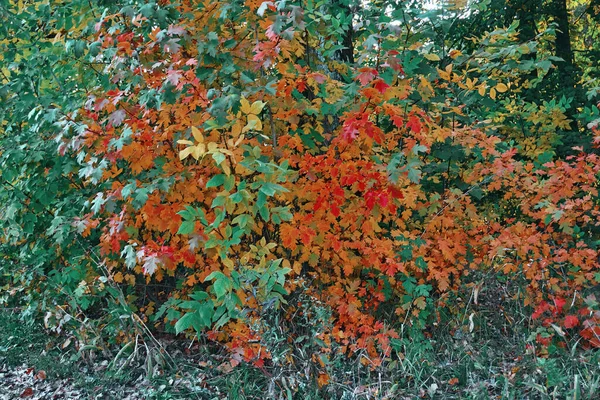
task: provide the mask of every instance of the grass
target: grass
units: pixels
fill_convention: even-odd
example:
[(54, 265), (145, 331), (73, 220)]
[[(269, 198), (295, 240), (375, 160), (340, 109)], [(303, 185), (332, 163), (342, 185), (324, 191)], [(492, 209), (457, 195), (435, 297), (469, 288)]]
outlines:
[[(564, 337), (562, 346), (552, 345), (543, 350), (532, 341), (537, 329), (530, 326), (527, 313), (520, 309), (508, 294), (501, 296), (500, 284), (480, 295), (478, 305), (468, 300), (456, 315), (446, 317), (448, 323), (425, 334), (407, 332), (405, 337), (393, 343), (394, 353), (375, 371), (360, 363), (359, 357), (351, 358), (332, 354), (324, 367), (329, 374), (329, 383), (321, 387), (315, 382), (314, 342), (308, 340), (323, 326), (312, 326), (306, 321), (297, 321), (306, 331), (307, 342), (289, 344), (285, 339), (285, 328), (277, 321), (273, 323), (264, 343), (272, 349), (273, 360), (262, 369), (243, 364), (233, 369), (222, 368), (227, 358), (223, 352), (198, 343), (167, 337), (161, 339), (173, 362), (172, 368), (158, 370), (148, 379), (146, 360), (142, 357), (117, 373), (118, 368), (108, 368), (112, 360), (98, 356), (91, 364), (83, 360), (73, 346), (63, 346), (66, 338), (48, 335), (40, 325), (23, 323), (14, 312), (0, 312), (0, 365), (25, 365), (45, 370), (50, 381), (67, 378), (90, 398), (102, 393), (108, 398), (123, 398), (123, 394), (132, 392), (148, 399), (341, 399), (345, 400), (372, 399), (560, 399), (579, 400), (600, 398), (600, 350), (586, 348), (575, 338)], [(316, 323), (325, 324), (326, 315)], [(121, 356), (117, 366), (126, 358)]]
[(38, 371), (43, 370), (46, 374), (48, 381), (66, 381), (83, 394), (90, 397), (107, 396), (114, 398), (126, 394), (135, 377), (130, 371), (119, 374), (112, 374), (105, 371), (106, 362), (102, 360), (95, 364), (83, 362), (76, 351), (62, 348), (65, 343), (65, 338), (50, 335), (41, 325), (35, 322), (24, 323), (14, 312), (0, 311), (0, 366), (4, 365), (10, 367), (26, 366)]

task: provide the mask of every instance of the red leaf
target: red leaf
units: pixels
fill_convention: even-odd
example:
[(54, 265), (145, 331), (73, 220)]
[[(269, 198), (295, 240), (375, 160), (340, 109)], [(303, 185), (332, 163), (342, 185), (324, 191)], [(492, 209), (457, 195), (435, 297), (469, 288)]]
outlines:
[(389, 87), (389, 86), (385, 81), (381, 79), (378, 79), (373, 82), (373, 87), (381, 93), (384, 93)]
[(33, 394), (33, 389), (30, 387), (28, 387), (21, 393), (20, 397), (22, 398), (31, 397)]
[(543, 301), (542, 301), (535, 310), (532, 315), (533, 320), (534, 319), (537, 319), (541, 317), (541, 316), (545, 311), (549, 310), (550, 306), (547, 302)]
[(296, 88), (299, 92), (303, 93), (306, 89), (306, 81), (303, 79), (300, 78), (296, 80)]
[(589, 343), (595, 347), (600, 347), (600, 326), (592, 326), (585, 329), (584, 329), (580, 332), (581, 336), (588, 340)]
[(402, 128), (404, 125), (404, 120), (401, 116), (397, 115), (393, 115), (390, 117), (394, 125), (398, 128)]
[(326, 76), (322, 74), (318, 73), (312, 73), (308, 75), (308, 76), (312, 78), (319, 84), (321, 84), (325, 82), (326, 78)]
[(318, 210), (323, 206), (325, 198), (323, 197), (325, 196), (318, 196), (314, 203), (313, 211), (317, 211)]
[(357, 127), (357, 120), (353, 118), (352, 119), (346, 120), (343, 125), (342, 133), (342, 137), (348, 141), (352, 141), (358, 137), (359, 131)]
[(383, 140), (383, 134), (381, 130), (376, 125), (371, 122), (367, 120), (363, 120), (363, 121), (365, 132), (369, 137), (374, 139), (378, 144), (381, 144)]
[(358, 70), (361, 72), (356, 78), (361, 84), (363, 86), (365, 86), (375, 78), (378, 74), (377, 70), (372, 68), (365, 67)]
[(563, 308), (566, 303), (566, 300), (563, 298), (558, 297), (554, 299), (555, 310), (553, 312), (554, 315), (556, 315), (562, 312)]
[(377, 199), (377, 194), (373, 191), (367, 191), (364, 196), (366, 201), (366, 205), (369, 210), (372, 210), (374, 207), (376, 203)]
[(404, 197), (402, 191), (393, 187), (390, 187), (390, 192), (393, 197), (398, 199), (402, 199)]
[(572, 328), (573, 328), (579, 325), (579, 321), (576, 315), (569, 315), (565, 317), (564, 323), (564, 327), (569, 329)]
[(336, 217), (340, 216), (341, 210), (340, 212), (340, 208), (337, 205), (333, 204), (331, 204), (330, 207), (331, 213)]
[(416, 115), (411, 115), (408, 121), (406, 126), (412, 131), (417, 134), (421, 132), (422, 126), (422, 125), (419, 119)]
[(388, 194), (382, 193), (379, 198), (378, 201), (380, 207), (385, 208), (388, 204), (389, 199), (387, 195)]
[(549, 345), (552, 339), (551, 337), (542, 337), (539, 333), (536, 338), (536, 341), (543, 346), (545, 346)]

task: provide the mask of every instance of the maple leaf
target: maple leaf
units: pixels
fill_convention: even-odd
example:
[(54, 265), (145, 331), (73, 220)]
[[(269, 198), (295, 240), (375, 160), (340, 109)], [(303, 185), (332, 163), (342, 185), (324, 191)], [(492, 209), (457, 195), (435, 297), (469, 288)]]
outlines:
[(369, 191), (364, 194), (365, 202), (365, 203), (368, 209), (371, 210), (373, 209), (376, 203), (378, 198), (378, 194), (374, 191)]
[(126, 116), (126, 112), (124, 110), (120, 109), (121, 110), (117, 110), (110, 114), (108, 121), (112, 126), (117, 127), (121, 125), (124, 120)]
[(390, 86), (384, 80), (380, 79), (375, 79), (377, 80), (373, 81), (373, 87), (378, 91), (381, 93), (384, 93)]
[(358, 123), (358, 121), (354, 118), (350, 119), (348, 119), (344, 122), (342, 130), (342, 133), (341, 137), (348, 141), (352, 141), (358, 137), (359, 133), (359, 131), (357, 127)]
[(154, 254), (152, 254), (152, 255), (144, 257), (143, 264), (143, 270), (146, 275), (153, 275), (158, 268), (158, 267), (162, 265), (162, 261), (159, 258), (159, 257)]
[(563, 308), (566, 303), (566, 301), (565, 299), (560, 297), (556, 297), (555, 299), (554, 297), (554, 305), (555, 307), (553, 311), (553, 314), (556, 315), (562, 312)]
[(185, 34), (187, 32), (186, 31), (183, 27), (170, 24), (172, 25), (169, 25), (167, 32), (170, 35), (174, 35), (181, 36)]
[(550, 305), (547, 302), (543, 301), (542, 301), (535, 310), (532, 316), (533, 319), (537, 319), (541, 317), (543, 313), (549, 310), (550, 309)]
[(201, 248), (201, 244), (203, 241), (203, 237), (197, 234), (193, 233), (189, 235), (188, 244), (190, 251), (194, 251), (200, 248)]
[(369, 84), (378, 74), (377, 70), (372, 68), (366, 67), (364, 67), (359, 69), (360, 74), (357, 75), (356, 78), (361, 84), (363, 86), (365, 86)]
[(573, 315), (567, 315), (564, 320), (564, 327), (568, 329), (573, 328), (579, 325), (579, 320), (577, 316)]
[(455, 256), (454, 252), (447, 241), (445, 240), (439, 240), (437, 243), (439, 248), (444, 256), (445, 259), (450, 261), (454, 261), (454, 256)]
[(416, 115), (412, 114), (411, 116), (410, 114), (408, 121), (405, 125), (412, 131), (417, 134), (419, 134), (420, 133), (422, 129), (422, 125), (420, 120)]
[(179, 43), (180, 39), (178, 38), (171, 38), (163, 44), (163, 48), (165, 52), (170, 53), (176, 53), (181, 49), (181, 45)]
[(167, 76), (167, 81), (173, 85), (173, 86), (177, 86), (179, 84), (179, 80), (183, 77), (181, 71), (172, 69), (168, 71)]

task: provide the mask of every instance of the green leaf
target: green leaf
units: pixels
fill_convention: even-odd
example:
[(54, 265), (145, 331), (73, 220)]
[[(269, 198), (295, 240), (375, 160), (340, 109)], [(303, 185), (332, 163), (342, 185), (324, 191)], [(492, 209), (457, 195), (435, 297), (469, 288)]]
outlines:
[(201, 322), (199, 313), (196, 311), (189, 313), (187, 313), (176, 322), (175, 326), (175, 330), (176, 334), (178, 334), (185, 330), (189, 329), (191, 327), (196, 326), (200, 326)]
[(226, 177), (227, 176), (223, 174), (219, 174), (210, 179), (206, 184), (206, 188), (217, 187), (223, 185), (225, 181)]
[(245, 228), (252, 220), (252, 216), (248, 214), (240, 214), (232, 220), (232, 224), (236, 224), (240, 226), (240, 228)]
[(195, 226), (195, 222), (196, 221), (193, 220), (189, 221), (183, 221), (180, 226), (178, 231), (177, 234), (189, 234), (193, 232), (194, 232)]
[(218, 299), (220, 299), (230, 292), (232, 288), (232, 283), (231, 278), (219, 271), (215, 271), (206, 277), (205, 281), (214, 280), (213, 289)]
[(216, 153), (213, 153), (212, 157), (217, 164), (218, 165), (220, 165), (224, 160), (225, 162), (226, 157), (223, 153), (219, 152), (214, 152)]
[(288, 192), (288, 190), (282, 186), (281, 185), (269, 182), (264, 182), (259, 190), (263, 193), (268, 196), (272, 196), (276, 194), (278, 192)]

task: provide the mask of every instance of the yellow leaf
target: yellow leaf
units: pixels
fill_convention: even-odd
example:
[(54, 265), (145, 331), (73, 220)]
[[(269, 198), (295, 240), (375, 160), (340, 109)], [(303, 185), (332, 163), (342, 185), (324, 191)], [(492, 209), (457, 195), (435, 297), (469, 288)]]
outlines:
[(506, 92), (508, 89), (507, 85), (506, 85), (502, 83), (498, 83), (495, 88), (497, 92), (502, 93)]
[(478, 89), (478, 92), (480, 96), (485, 96), (485, 92), (486, 88), (484, 84), (481, 84)]
[(242, 113), (247, 114), (249, 114), (251, 110), (251, 107), (248, 101), (245, 97), (241, 97), (240, 104)]
[(468, 90), (473, 90), (475, 88), (475, 84), (476, 84), (478, 79), (476, 78), (473, 80), (472, 81), (469, 77), (468, 79), (467, 77), (466, 86)]
[(295, 261), (292, 268), (295, 274), (300, 275), (302, 270), (302, 264), (296, 261)]
[(217, 143), (211, 142), (207, 144), (208, 152), (212, 153), (218, 149), (218, 147)]
[(222, 260), (222, 262), (229, 270), (233, 270), (235, 266), (233, 261), (231, 259), (227, 258), (226, 258)]
[(453, 59), (455, 59), (463, 54), (461, 51), (453, 49), (449, 52), (449, 56)]
[(432, 61), (439, 61), (441, 60), (439, 56), (435, 54), (424, 54), (424, 57), (429, 60)]
[(491, 88), (489, 93), (491, 98), (494, 100), (496, 99), (496, 90), (493, 88)]
[(416, 42), (410, 46), (409, 49), (410, 50), (415, 50), (421, 47), (424, 44), (421, 42)]
[(242, 131), (242, 125), (238, 120), (232, 127), (231, 132), (232, 136), (236, 137), (240, 135)]
[(195, 127), (191, 127), (192, 133), (197, 142), (202, 143), (203, 143), (204, 139), (199, 129)]
[(245, 132), (249, 130), (262, 131), (262, 124), (260, 120), (256, 115), (250, 114), (247, 117), (248, 122), (246, 126), (244, 127), (243, 132)]
[(122, 283), (124, 279), (124, 277), (122, 273), (120, 272), (118, 272), (114, 275), (113, 280), (117, 283)]
[(517, 49), (523, 54), (528, 54), (530, 53), (530, 49), (528, 45), (527, 44), (523, 44)]
[(450, 73), (447, 72), (440, 69), (437, 69), (437, 71), (441, 79), (442, 78), (444, 80), (450, 80)]
[(204, 145), (202, 144), (197, 145), (199, 146), (195, 146), (193, 147), (192, 156), (197, 160), (203, 156), (204, 154)]
[(238, 147), (243, 140), (244, 140), (245, 136), (245, 135), (242, 134), (236, 141), (233, 145), (233, 147)]
[(179, 144), (190, 145), (194, 145), (194, 143), (192, 141), (188, 140), (178, 140), (177, 143)]
[(136, 278), (135, 275), (131, 274), (127, 274), (125, 275), (125, 279), (129, 284), (130, 285), (135, 285)]
[(251, 106), (250, 110), (250, 114), (253, 114), (258, 115), (262, 110), (266, 104), (267, 103), (265, 103), (261, 101), (255, 101)]
[(224, 162), (220, 165), (222, 169), (226, 176), (229, 176), (231, 174), (231, 170), (229, 164), (226, 162)]
[(190, 146), (192, 147), (188, 147), (183, 150), (179, 152), (179, 156), (180, 160), (183, 160), (189, 156), (192, 152), (195, 147), (196, 146)]
[(53, 40), (52, 41), (53, 44), (55, 44), (59, 42), (62, 38), (61, 32), (58, 32), (55, 36)]

